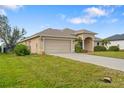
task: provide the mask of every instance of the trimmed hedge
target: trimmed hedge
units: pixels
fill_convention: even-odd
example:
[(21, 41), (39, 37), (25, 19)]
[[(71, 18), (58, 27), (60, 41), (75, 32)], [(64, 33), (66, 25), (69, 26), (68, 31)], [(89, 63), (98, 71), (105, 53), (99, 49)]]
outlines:
[(102, 46), (95, 46), (94, 49), (94, 51), (106, 51), (107, 50), (106, 47)]
[(120, 50), (118, 46), (110, 46), (108, 50), (111, 51), (119, 51)]
[(30, 53), (30, 51), (27, 46), (22, 44), (20, 44), (16, 45), (16, 47), (14, 49), (15, 54), (19, 56), (23, 56), (31, 54)]

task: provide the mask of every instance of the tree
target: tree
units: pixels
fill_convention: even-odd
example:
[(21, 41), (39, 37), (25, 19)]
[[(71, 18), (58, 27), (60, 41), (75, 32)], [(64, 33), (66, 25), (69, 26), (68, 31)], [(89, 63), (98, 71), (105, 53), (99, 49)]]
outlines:
[(102, 39), (101, 41), (103, 45), (105, 45), (107, 48), (107, 44), (110, 44), (110, 41), (107, 39)]
[(17, 27), (13, 27), (13, 28), (9, 25), (8, 18), (6, 16), (2, 15), (0, 15), (0, 37), (5, 43), (7, 50), (8, 51), (13, 49), (18, 41), (23, 38), (23, 37), (26, 33), (23, 27), (21, 30)]

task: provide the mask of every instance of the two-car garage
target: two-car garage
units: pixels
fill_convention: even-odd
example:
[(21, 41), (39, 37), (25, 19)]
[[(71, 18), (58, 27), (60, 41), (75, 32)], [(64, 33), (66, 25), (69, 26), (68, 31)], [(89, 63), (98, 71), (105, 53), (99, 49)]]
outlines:
[(44, 42), (44, 49), (46, 53), (70, 53), (72, 50), (71, 51), (72, 47), (72, 40), (68, 40), (54, 39), (45, 39)]

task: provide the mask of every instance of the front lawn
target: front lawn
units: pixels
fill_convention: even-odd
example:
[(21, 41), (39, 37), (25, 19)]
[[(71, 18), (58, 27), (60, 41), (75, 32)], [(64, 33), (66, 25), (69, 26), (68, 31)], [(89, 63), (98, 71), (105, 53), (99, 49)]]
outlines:
[[(0, 55), (0, 87), (24, 87), (22, 88), (33, 87), (37, 88), (40, 87), (65, 87), (74, 87), (72, 88), (79, 87), (120, 87), (124, 87), (124, 73), (119, 71), (113, 70), (90, 64), (78, 62), (68, 59), (52, 56), (47, 55), (47, 56), (32, 55), (28, 56), (20, 57), (13, 55), (7, 54), (4, 54)], [(110, 76), (113, 78), (113, 82), (111, 84), (109, 83), (105, 83), (102, 81), (103, 77), (103, 76), (107, 76), (105, 75)]]
[(116, 51), (114, 52), (108, 51), (104, 52), (95, 52), (92, 54), (99, 56), (111, 57), (116, 58), (120, 58), (124, 59), (124, 51)]

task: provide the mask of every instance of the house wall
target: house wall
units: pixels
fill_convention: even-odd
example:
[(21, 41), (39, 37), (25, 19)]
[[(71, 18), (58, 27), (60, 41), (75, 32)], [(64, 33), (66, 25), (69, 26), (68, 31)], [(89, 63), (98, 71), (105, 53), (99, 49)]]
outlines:
[(111, 44), (108, 44), (108, 46), (120, 46), (118, 47), (122, 50), (124, 50), (124, 40), (120, 40), (116, 41), (110, 41)]
[(99, 46), (102, 46), (102, 43), (98, 41), (94, 41), (94, 46), (97, 46), (97, 43), (99, 43)]
[(94, 46), (97, 46), (97, 41), (94, 41)]
[(40, 37), (36, 37), (22, 42), (21, 43), (26, 45), (26, 47), (27, 45), (30, 50), (32, 54), (33, 53), (41, 54), (42, 48), (43, 48), (42, 45), (42, 41)]

